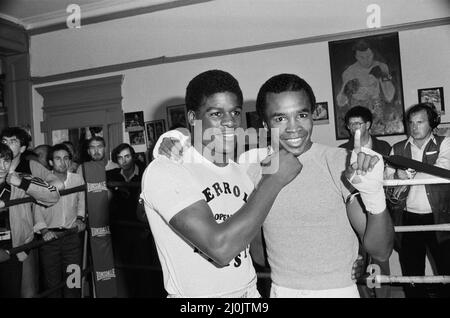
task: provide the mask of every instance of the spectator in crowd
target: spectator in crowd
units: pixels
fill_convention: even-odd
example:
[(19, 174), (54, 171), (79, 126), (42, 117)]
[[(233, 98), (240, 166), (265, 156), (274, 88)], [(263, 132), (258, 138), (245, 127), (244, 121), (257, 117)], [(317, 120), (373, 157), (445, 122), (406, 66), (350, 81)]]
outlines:
[[(391, 154), (398, 155), (450, 170), (450, 137), (434, 135), (433, 131), (439, 124), (440, 118), (433, 104), (425, 103), (420, 103), (409, 108), (406, 114), (406, 119), (409, 138), (394, 144)], [(397, 187), (394, 194), (402, 211), (402, 225), (424, 225), (450, 223), (450, 184), (428, 184)], [(434, 231), (418, 232), (406, 232), (401, 234), (401, 243), (399, 255), (403, 276), (423, 276), (425, 272), (425, 258), (428, 250), (436, 266), (438, 275), (450, 275), (450, 231)], [(394, 168), (387, 166), (386, 171), (387, 178), (406, 179), (431, 179), (437, 178), (426, 173)], [(431, 288), (427, 290), (422, 283), (411, 286), (407, 284), (404, 288), (406, 297), (420, 298), (433, 296), (436, 291)], [(442, 297), (450, 297), (450, 291), (448, 286), (440, 286), (438, 295)]]
[(44, 144), (36, 146), (33, 150), (33, 152), (38, 156), (38, 160), (43, 166), (49, 170), (51, 170), (51, 168), (48, 163), (48, 158), (47, 158), (50, 147), (49, 145)]
[[(106, 176), (107, 180), (110, 185), (108, 187), (112, 195), (109, 206), (111, 225), (111, 231), (114, 253), (117, 261), (122, 264), (142, 265), (151, 263), (149, 251), (152, 243), (150, 232), (143, 205), (139, 204), (139, 197), (141, 190), (141, 182), (143, 173), (145, 168), (136, 158), (136, 154), (132, 146), (126, 143), (122, 143), (113, 149), (111, 156), (114, 163), (118, 164), (119, 167), (106, 172)], [(123, 282), (124, 293), (131, 297), (138, 295), (139, 289), (143, 289), (141, 276), (141, 272), (135, 271), (119, 270), (118, 275), (119, 281)], [(111, 182), (117, 183), (111, 187)]]
[[(108, 182), (120, 182), (124, 185), (119, 185), (109, 188), (112, 192), (112, 197), (110, 207), (110, 214), (112, 219), (134, 221), (145, 218), (145, 212), (140, 204), (138, 204), (140, 192), (140, 185), (144, 169), (144, 168), (136, 159), (136, 154), (132, 146), (126, 143), (122, 143), (112, 150), (112, 161), (120, 166), (117, 168), (107, 171), (107, 178)], [(126, 185), (128, 182), (129, 186)]]
[(353, 150), (355, 132), (359, 129), (361, 133), (361, 146), (371, 149), (380, 154), (384, 156), (388, 156), (390, 154), (391, 148), (390, 144), (371, 135), (371, 131), (370, 129), (372, 124), (373, 118), (371, 111), (368, 108), (360, 106), (355, 106), (348, 111), (345, 116), (345, 122), (346, 126), (349, 131), (351, 136), (349, 141), (345, 143), (338, 146), (349, 150)]
[(77, 173), (76, 172), (80, 163), (80, 160), (79, 155), (71, 141), (63, 141), (62, 143), (66, 145), (69, 149), (71, 153), (72, 158), (71, 162), (71, 166), (70, 166), (68, 171), (73, 173)]
[[(53, 288), (66, 279), (68, 265), (77, 265), (81, 267), (82, 245), (79, 235), (67, 235), (57, 240), (51, 241), (57, 237), (57, 233), (63, 233), (74, 227), (81, 231), (85, 230), (85, 197), (84, 190), (63, 196), (60, 199), (55, 205), (44, 210), (37, 210), (35, 216), (36, 222), (35, 229), (39, 230), (47, 244), (40, 247), (39, 252), (44, 285), (45, 290)], [(58, 177), (61, 182), (63, 182), (66, 188), (72, 188), (85, 184), (81, 175), (68, 171), (71, 164), (72, 156), (68, 147), (64, 144), (58, 144), (51, 147), (48, 155), (53, 174)], [(55, 298), (80, 298), (80, 288), (70, 288), (66, 285), (64, 288), (55, 291), (48, 297)]]
[[(14, 152), (4, 143), (0, 143), (0, 249), (10, 249), (33, 241), (33, 219), (31, 203), (26, 203), (5, 207), (5, 203), (11, 200), (23, 198), (28, 195), (35, 199), (37, 204), (49, 206), (56, 203), (59, 198), (59, 194), (55, 187), (50, 185), (41, 179), (25, 173), (19, 173), (10, 170), (12, 162), (14, 158)], [(33, 296), (37, 290), (35, 283), (34, 263), (30, 262), (25, 262), (31, 258), (26, 252), (20, 252), (5, 262), (0, 263), (0, 297), (29, 297)], [(28, 267), (26, 272), (24, 267), (26, 263)], [(12, 143), (13, 139), (5, 139)]]
[[(35, 155), (26, 155), (29, 153), (28, 148), (31, 141), (31, 137), (24, 129), (17, 127), (9, 127), (4, 129), (0, 135), (2, 143), (8, 145), (12, 152), (13, 156), (10, 167), (10, 172), (15, 172), (27, 174), (41, 179), (56, 187), (56, 189), (64, 189), (64, 184), (59, 181), (55, 176), (38, 161)], [(22, 292), (22, 297), (33, 297), (37, 292), (38, 287), (37, 262), (37, 250), (31, 250), (26, 258), (20, 259), (23, 261)], [(21, 219), (22, 232), (18, 245), (30, 242), (34, 237), (33, 226), (34, 228), (34, 218), (32, 210), (32, 204), (27, 204), (22, 208)], [(59, 200), (59, 193), (56, 191), (49, 194), (53, 199), (55, 195)], [(36, 204), (33, 208), (38, 209), (43, 208)], [(18, 207), (14, 206), (11, 211)]]
[[(97, 136), (95, 136), (86, 141), (87, 148), (86, 151), (87, 156), (85, 157), (85, 161), (103, 161), (106, 166), (105, 157), (105, 153), (106, 143), (103, 137)], [(80, 164), (77, 169), (77, 173), (80, 174), (82, 170), (82, 164)]]

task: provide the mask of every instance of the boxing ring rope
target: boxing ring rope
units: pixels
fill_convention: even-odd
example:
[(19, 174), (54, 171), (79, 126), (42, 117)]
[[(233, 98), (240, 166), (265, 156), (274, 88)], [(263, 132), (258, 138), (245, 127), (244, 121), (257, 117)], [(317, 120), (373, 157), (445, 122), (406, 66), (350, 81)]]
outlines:
[[(364, 276), (356, 280), (360, 283), (365, 283), (369, 282), (383, 284), (393, 284), (397, 283), (404, 284), (450, 284), (450, 276), (441, 275), (431, 276), (433, 275), (423, 276), (405, 276), (383, 275), (376, 275), (372, 276)], [(450, 180), (445, 178), (432, 178), (428, 179), (415, 179), (401, 180), (397, 179), (391, 180), (384, 180), (382, 184), (386, 187), (409, 185), (438, 184), (446, 184), (450, 183)], [(405, 232), (434, 231), (450, 231), (450, 224), (435, 224), (431, 225), (396, 226), (394, 228), (396, 233)], [(270, 279), (270, 272), (258, 272), (257, 274), (258, 278), (265, 278)]]
[[(21, 252), (27, 251), (38, 248), (46, 244), (70, 235), (74, 235), (80, 233), (77, 228), (72, 228), (60, 233), (55, 233), (56, 238), (49, 241), (42, 240), (34, 240), (25, 244), (9, 249), (4, 250), (10, 257)], [(85, 276), (92, 271), (92, 265), (87, 266), (86, 251), (87, 247), (86, 234), (83, 244), (83, 255), (81, 276), (82, 282), (84, 282)], [(13, 206), (26, 203), (37, 203), (35, 199), (31, 197), (24, 197), (26, 198), (14, 199), (4, 202), (3, 208), (7, 208)], [(105, 184), (109, 187), (129, 187), (133, 188), (140, 187), (140, 183), (136, 182), (126, 182), (110, 181)], [(62, 288), (66, 285), (66, 281), (64, 280), (50, 289), (42, 292), (40, 294), (33, 296), (36, 298), (43, 298)], [(86, 191), (88, 185), (84, 184), (79, 186), (62, 190), (58, 190), (60, 195), (63, 196), (77, 192)], [(83, 299), (84, 293), (83, 283), (81, 289), (81, 296)], [(129, 267), (124, 264), (119, 264), (123, 267)], [(128, 226), (133, 225), (129, 222), (131, 224), (122, 224)], [(155, 268), (151, 268), (151, 270), (156, 270)], [(93, 290), (93, 294), (95, 295), (95, 290)], [(143, 228), (143, 226), (139, 226), (139, 228)], [(81, 232), (87, 231), (85, 230)]]
[[(374, 276), (364, 277), (358, 280), (358, 282), (369, 282), (383, 284), (392, 284), (396, 283), (407, 284), (450, 284), (450, 276), (441, 275), (415, 276), (405, 276), (383, 275), (376, 275)], [(398, 179), (386, 180), (383, 181), (383, 186), (388, 187), (394, 186), (436, 184), (446, 184), (450, 183), (450, 179), (444, 178), (431, 178), (427, 179), (412, 179), (402, 180)], [(439, 231), (450, 231), (450, 224), (435, 224), (431, 225), (423, 225), (401, 226), (395, 226), (394, 228), (396, 233), (407, 232)]]
[(409, 179), (405, 180), (397, 179), (384, 180), (383, 183), (384, 186), (395, 186), (410, 185), (414, 185), (435, 184), (443, 184), (450, 183), (450, 179), (442, 178), (431, 178), (429, 179)]

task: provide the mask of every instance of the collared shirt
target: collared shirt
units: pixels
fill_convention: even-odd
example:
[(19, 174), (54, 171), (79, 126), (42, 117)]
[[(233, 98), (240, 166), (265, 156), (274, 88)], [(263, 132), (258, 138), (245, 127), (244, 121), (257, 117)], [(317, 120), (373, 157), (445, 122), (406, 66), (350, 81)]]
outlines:
[[(85, 215), (85, 195), (84, 191), (81, 191), (66, 195), (61, 196), (59, 201), (53, 206), (48, 208), (36, 207), (35, 216), (36, 223), (35, 226), (35, 231), (38, 231), (44, 228), (65, 228), (67, 229), (73, 227), (76, 220), (77, 216), (84, 217)], [(65, 189), (73, 188), (84, 184), (84, 181), (81, 175), (74, 173), (68, 172), (66, 180), (64, 181)]]
[(134, 169), (132, 174), (128, 177), (123, 173), (123, 169), (120, 170), (120, 174), (124, 177), (125, 182), (130, 182), (133, 178), (135, 176), (139, 176), (139, 169), (137, 165), (134, 165)]
[[(432, 212), (426, 193), (425, 185), (413, 185), (415, 186), (410, 186), (410, 188), (406, 203), (407, 209), (410, 212), (421, 214), (427, 214)], [(439, 155), (434, 165), (446, 169), (450, 169), (450, 137), (446, 137), (442, 142), (439, 151)], [(435, 137), (432, 134), (423, 144), (420, 148), (414, 143), (414, 139), (410, 136), (405, 144), (405, 148), (409, 143), (411, 146), (411, 159), (422, 162), (425, 148), (427, 144), (431, 141), (437, 144)], [(440, 178), (438, 177), (421, 172), (417, 172), (414, 177), (414, 179), (427, 179)], [(394, 169), (390, 168), (388, 174), (389, 176), (393, 175)], [(390, 154), (393, 155), (393, 149)]]

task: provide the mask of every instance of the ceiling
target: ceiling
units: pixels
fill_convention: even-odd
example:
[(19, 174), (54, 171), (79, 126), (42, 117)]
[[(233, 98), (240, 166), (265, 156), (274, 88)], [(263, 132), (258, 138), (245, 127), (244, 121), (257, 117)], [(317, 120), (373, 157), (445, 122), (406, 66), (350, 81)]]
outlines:
[(17, 24), (21, 25), (27, 30), (29, 30), (46, 27), (65, 21), (72, 11), (67, 11), (69, 5), (75, 3), (79, 6), (82, 17), (90, 17), (88, 18), (110, 15), (115, 13), (133, 10), (140, 10), (140, 12), (144, 12), (154, 8), (160, 9), (187, 5), (195, 3), (210, 1), (211, 0), (0, 0), (0, 17)]

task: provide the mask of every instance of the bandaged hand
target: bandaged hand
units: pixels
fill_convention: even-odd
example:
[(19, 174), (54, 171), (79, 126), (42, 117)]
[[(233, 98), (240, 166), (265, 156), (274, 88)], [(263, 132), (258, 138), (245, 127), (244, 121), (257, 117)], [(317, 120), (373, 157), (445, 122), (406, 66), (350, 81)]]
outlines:
[(373, 214), (378, 214), (383, 212), (386, 208), (386, 204), (385, 193), (383, 187), (383, 181), (384, 163), (381, 155), (368, 148), (361, 147), (360, 140), (361, 133), (359, 129), (355, 133), (355, 142), (350, 161), (350, 165), (347, 168), (345, 175), (350, 182), (359, 192), (367, 211)]
[(155, 146), (153, 151), (153, 155), (154, 159), (155, 159), (161, 156), (164, 156), (174, 161), (178, 162), (182, 162), (182, 156), (184, 152), (187, 148), (191, 146), (190, 139), (190, 135), (188, 129), (175, 129), (167, 132), (160, 136)]

